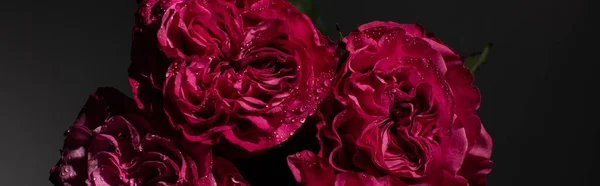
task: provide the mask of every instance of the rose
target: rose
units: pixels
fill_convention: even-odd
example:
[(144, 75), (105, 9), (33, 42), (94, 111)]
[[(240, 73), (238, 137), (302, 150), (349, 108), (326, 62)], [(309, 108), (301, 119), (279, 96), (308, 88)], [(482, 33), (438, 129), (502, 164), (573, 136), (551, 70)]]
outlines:
[[(147, 51), (136, 53), (129, 71), (135, 99), (140, 107), (155, 113), (164, 112), (172, 128), (181, 130), (187, 140), (209, 144), (216, 144), (222, 135), (229, 142), (242, 147), (248, 151), (255, 151), (272, 147), (286, 140), (316, 109), (329, 90), (330, 84), (338, 59), (334, 54), (335, 44), (320, 34), (314, 27), (310, 19), (285, 0), (240, 0), (236, 1), (174, 0), (161, 3), (147, 1), (138, 11), (138, 28), (134, 33), (134, 51)], [(142, 40), (152, 39), (159, 46), (157, 50), (147, 48), (146, 42), (137, 42), (136, 36)], [(155, 58), (151, 60), (144, 57), (148, 52), (165, 58)]]
[(192, 156), (182, 153), (175, 144), (168, 139), (154, 135), (149, 127), (148, 122), (140, 112), (136, 109), (133, 101), (114, 88), (101, 88), (89, 98), (75, 124), (67, 131), (60, 161), (51, 170), (51, 180), (55, 185), (64, 184), (81, 185), (85, 184), (102, 185), (168, 184), (188, 184), (196, 182), (211, 182), (207, 175), (211, 172), (210, 164), (205, 164), (211, 161), (210, 149), (198, 147), (197, 154)]
[[(212, 158), (209, 146), (197, 146), (184, 152), (172, 140), (152, 134), (149, 123), (135, 106), (135, 102), (115, 89), (111, 88), (100, 88), (95, 94), (91, 95), (75, 123), (66, 133), (61, 158), (51, 170), (50, 180), (55, 185), (199, 185), (216, 185), (215, 176), (212, 175)], [(220, 172), (228, 171), (235, 172), (235, 167), (221, 165), (225, 163), (215, 163), (219, 166)], [(218, 160), (222, 162), (227, 160)]]
[(338, 172), (360, 172), (375, 176), (391, 175), (399, 178), (407, 184), (426, 184), (485, 185), (485, 177), (491, 169), (491, 139), (483, 127), (479, 118), (476, 114), (480, 101), (480, 93), (472, 83), (473, 77), (470, 71), (464, 67), (460, 57), (437, 39), (423, 30), (420, 26), (385, 22), (373, 22), (361, 26), (344, 39), (349, 54), (333, 90), (334, 99), (330, 104), (325, 104), (325, 122), (319, 125), (319, 137), (321, 141), (321, 156)]

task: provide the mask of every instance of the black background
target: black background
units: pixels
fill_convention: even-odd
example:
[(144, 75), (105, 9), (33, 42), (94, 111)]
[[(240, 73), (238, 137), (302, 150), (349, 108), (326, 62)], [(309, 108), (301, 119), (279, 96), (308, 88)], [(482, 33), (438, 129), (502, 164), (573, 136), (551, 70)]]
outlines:
[[(494, 141), (493, 170), (488, 178), (490, 186), (521, 185), (597, 185), (598, 149), (600, 123), (597, 118), (598, 92), (598, 61), (597, 29), (592, 26), (599, 21), (593, 17), (592, 1), (576, 0), (496, 0), (492, 1), (468, 0), (457, 2), (445, 0), (321, 0), (321, 5), (324, 23), (332, 25), (338, 22), (345, 34), (361, 24), (376, 20), (423, 24), (428, 31), (436, 33), (444, 42), (464, 55), (479, 51), (488, 41), (495, 44), (488, 63), (482, 66), (476, 75), (476, 84), (480, 87), (483, 97), (480, 115)], [(105, 0), (15, 1), (0, 3), (0, 123), (1, 163), (0, 185), (50, 185), (48, 179), (50, 167), (56, 163), (63, 140), (62, 133), (70, 126), (89, 95), (99, 86), (113, 86), (131, 95), (127, 80), (133, 14), (136, 4), (134, 0)]]

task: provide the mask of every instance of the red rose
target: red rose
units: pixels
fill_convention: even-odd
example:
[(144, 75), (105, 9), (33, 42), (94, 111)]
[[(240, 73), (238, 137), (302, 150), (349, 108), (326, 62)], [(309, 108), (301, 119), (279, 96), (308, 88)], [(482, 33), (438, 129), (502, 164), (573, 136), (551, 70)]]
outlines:
[[(250, 151), (265, 149), (274, 146), (287, 139), (314, 111), (328, 91), (337, 62), (337, 57), (333, 54), (336, 46), (315, 29), (310, 19), (285, 0), (217, 0), (213, 1), (201, 0), (173, 0), (166, 3), (157, 3), (153, 1), (146, 1), (138, 11), (138, 28), (134, 33), (134, 51), (142, 51), (134, 54), (130, 74), (134, 95), (140, 106), (153, 112), (165, 112), (167, 117), (173, 128), (180, 129), (188, 140), (214, 145), (222, 135), (230, 142)], [(136, 41), (136, 36), (142, 40), (154, 40), (159, 49), (147, 49), (149, 41)], [(148, 52), (162, 57), (144, 57)]]
[(484, 185), (486, 176), (491, 169), (491, 140), (476, 113), (480, 102), (480, 93), (472, 83), (473, 77), (470, 71), (464, 67), (460, 57), (437, 39), (425, 32), (420, 26), (401, 24), (390, 22), (373, 22), (361, 26), (344, 38), (349, 54), (333, 90), (334, 100), (325, 110), (326, 124), (320, 124), (319, 137), (322, 144), (321, 155), (338, 172), (361, 172), (378, 177), (388, 175), (394, 176), (408, 184), (429, 184)]
[[(61, 159), (51, 170), (50, 180), (55, 185), (209, 185), (217, 185), (215, 178), (212, 174), (212, 156), (209, 146), (194, 145), (194, 149), (188, 148), (184, 151), (177, 145), (169, 139), (153, 134), (148, 122), (136, 107), (135, 102), (115, 89), (111, 88), (100, 88), (95, 94), (91, 95), (76, 122), (66, 133)], [(236, 171), (235, 167), (229, 166), (221, 166), (219, 172), (225, 172), (222, 170)]]

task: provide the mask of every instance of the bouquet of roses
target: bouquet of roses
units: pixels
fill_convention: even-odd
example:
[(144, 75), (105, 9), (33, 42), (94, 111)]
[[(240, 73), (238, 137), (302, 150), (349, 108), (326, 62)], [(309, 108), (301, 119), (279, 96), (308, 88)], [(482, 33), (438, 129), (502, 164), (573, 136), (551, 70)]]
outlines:
[(251, 185), (371, 186), (408, 185), (485, 185), (492, 164), (490, 160), (492, 143), (477, 114), (481, 94), (473, 82), (472, 72), (485, 60), (488, 50), (463, 58), (419, 25), (376, 21), (365, 24), (335, 42), (320, 33), (326, 28), (319, 18), (314, 1), (260, 0), (143, 0), (136, 11), (129, 75), (133, 99), (113, 88), (100, 88), (90, 96), (74, 124), (66, 132), (60, 160), (51, 170), (50, 181), (55, 185), (186, 185), (200, 186)]

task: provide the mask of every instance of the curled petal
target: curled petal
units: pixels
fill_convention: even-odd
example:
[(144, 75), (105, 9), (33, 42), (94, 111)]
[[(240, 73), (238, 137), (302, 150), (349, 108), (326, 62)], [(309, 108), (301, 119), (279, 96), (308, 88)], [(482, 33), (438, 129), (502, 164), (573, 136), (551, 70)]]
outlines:
[(218, 157), (214, 161), (214, 167), (213, 172), (217, 181), (217, 185), (222, 186), (247, 186), (249, 185), (243, 178), (239, 172), (231, 162), (223, 158)]
[(328, 186), (333, 185), (335, 179), (335, 175), (333, 170), (326, 162), (322, 162), (320, 158), (310, 151), (305, 150), (289, 156), (287, 157), (287, 163), (294, 176), (297, 182), (312, 186)]

